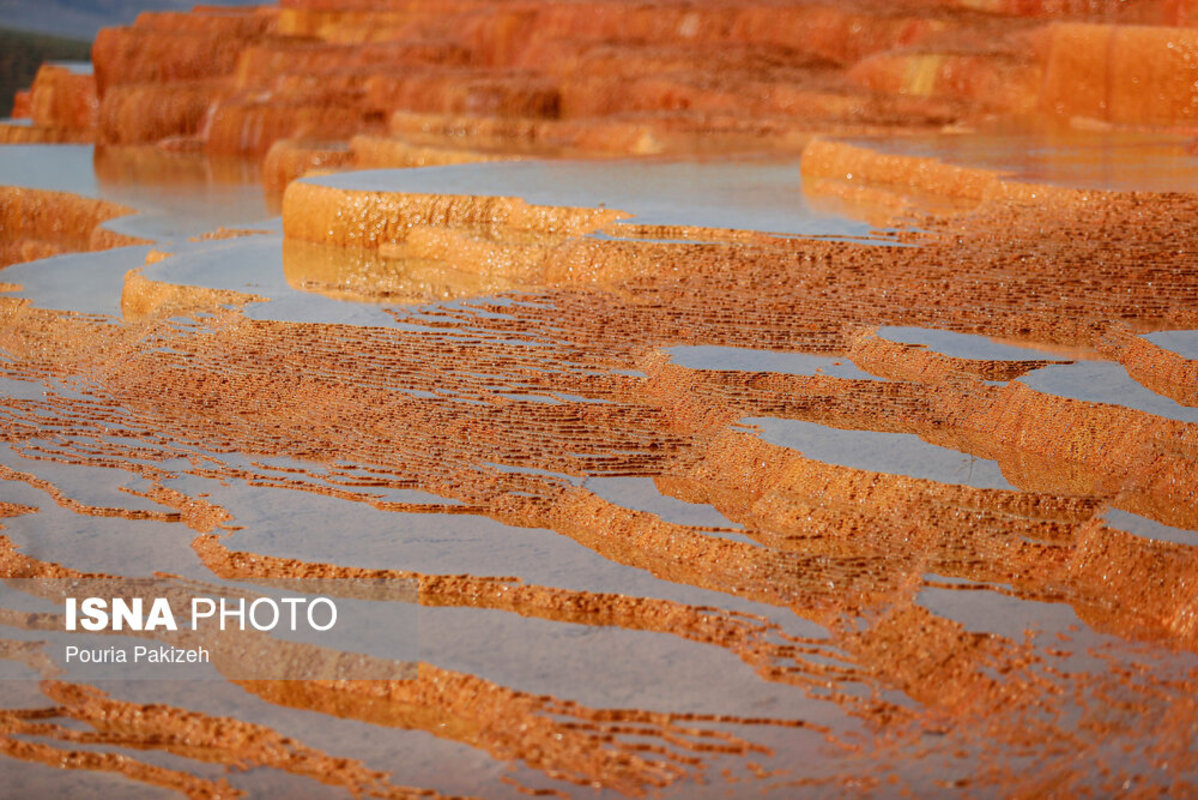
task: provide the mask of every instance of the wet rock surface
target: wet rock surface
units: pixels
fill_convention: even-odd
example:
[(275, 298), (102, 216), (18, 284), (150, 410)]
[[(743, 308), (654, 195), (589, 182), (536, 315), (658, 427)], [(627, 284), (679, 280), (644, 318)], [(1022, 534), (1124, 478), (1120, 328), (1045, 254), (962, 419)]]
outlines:
[[(33, 123), (0, 126), (4, 142), (95, 141), (94, 149), (10, 146), (0, 186), (0, 577), (29, 580), (165, 580), (168, 591), (265, 591), (282, 579), (329, 579), (337, 597), (419, 612), (418, 657), (397, 680), (256, 680), (244, 671), (264, 657), (319, 662), (323, 652), (303, 642), (208, 643), (217, 655), (204, 681), (91, 681), (50, 645), (63, 608), (4, 596), (0, 640), (0, 772), (19, 795), (434, 797), (603, 796), (1188, 796), (1198, 792), (1198, 410), (1198, 353), (1187, 345), (1198, 326), (1198, 187), (1186, 187), (1196, 97), (1190, 3), (934, 2), (819, 4), (290, 0), (275, 8), (147, 15), (97, 38), (94, 71), (46, 66), (24, 102)], [(53, 166), (91, 163), (75, 180)], [(363, 587), (404, 587), (382, 598)]]

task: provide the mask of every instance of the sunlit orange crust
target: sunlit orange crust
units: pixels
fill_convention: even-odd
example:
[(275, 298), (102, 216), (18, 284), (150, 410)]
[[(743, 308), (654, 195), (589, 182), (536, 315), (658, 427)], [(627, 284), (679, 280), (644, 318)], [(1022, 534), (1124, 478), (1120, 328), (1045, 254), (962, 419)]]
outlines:
[[(1127, 407), (1055, 397), (1019, 381), (1037, 370), (1091, 357), (1118, 363), (1141, 387), (1190, 407), (1198, 405), (1198, 362), (1143, 338), (1147, 332), (1198, 328), (1198, 194), (1082, 190), (1015, 179), (996, 170), (886, 152), (868, 137), (969, 129), (1023, 114), (1070, 130), (1193, 133), (1198, 112), (1198, 5), (1188, 0), (963, 0), (841, 3), (286, 0), (278, 8), (149, 14), (97, 37), (94, 78), (47, 66), (16, 108), (36, 124), (0, 126), (1, 142), (97, 141), (96, 174), (114, 184), (243, 181), (259, 162), (264, 187), (282, 198), (284, 276), (292, 288), (385, 306), (401, 328), (255, 320), (243, 310), (265, 296), (170, 282), (171, 253), (155, 249), (125, 273), (119, 318), (67, 313), (0, 296), (0, 377), (42, 387), (41, 394), (0, 402), (0, 441), (21, 461), (0, 478), (46, 506), (0, 502), (3, 519), (49, 512), (152, 522), (190, 538), (196, 560), (216, 579), (251, 583), (301, 577), (372, 578), (414, 583), (417, 604), (505, 614), (572, 626), (614, 627), (731, 653), (759, 679), (835, 711), (842, 727), (801, 718), (595, 707), (422, 661), (410, 681), (237, 681), (264, 702), (466, 745), (511, 770), (516, 791), (584, 797), (592, 785), (631, 797), (713, 783), (725, 791), (930, 791), (914, 772), (957, 777), (930, 787), (1017, 796), (1117, 794), (1135, 782), (1147, 797), (1195, 794), (1198, 673), (1181, 659), (1198, 651), (1198, 549), (1123, 532), (1107, 513), (1116, 509), (1189, 532), (1198, 529), (1198, 426)], [(353, 190), (295, 178), (343, 169), (445, 165), (515, 159), (724, 154), (743, 151), (799, 156), (803, 194), (898, 229), (884, 243), (782, 237), (754, 231), (640, 224), (623, 209), (533, 204), (520, 198)], [(393, 513), (461, 515), (555, 533), (626, 569), (761, 605), (777, 617), (649, 597), (543, 585), (520, 575), (431, 574), (407, 568), (286, 558), (239, 544), (240, 520), (215, 496), (189, 495), (171, 483), (181, 476), (273, 493), (304, 492)], [(188, 762), (275, 769), (363, 797), (439, 797), (437, 790), (400, 787), (372, 765), (312, 749), (254, 721), (132, 701), (60, 679), (46, 650), (14, 639), (0, 653), (40, 676), (46, 707), (0, 710), (0, 750), (13, 758), (123, 776), (194, 797), (233, 796), (235, 782), (187, 772)], [(828, 463), (762, 439), (744, 419), (795, 419), (837, 429), (902, 434), (998, 465), (1012, 489), (987, 489)], [(1, 188), (0, 265), (136, 242), (101, 225), (131, 209), (65, 194)], [(1079, 654), (1067, 635), (979, 633), (925, 605), (924, 592), (952, 592), (1068, 610), (1101, 644)], [(662, 352), (675, 345), (713, 345), (827, 356), (877, 379), (685, 368)], [(682, 525), (604, 499), (579, 478), (648, 477), (662, 496), (713, 506), (730, 527)], [(883, 326), (914, 326), (989, 337), (1041, 350), (1043, 357), (969, 359), (885, 338)], [(144, 478), (137, 507), (83, 502), (41, 473), (60, 464)], [(0, 559), (3, 577), (78, 577), (86, 571), (27, 555), (4, 538)], [(809, 773), (773, 758), (766, 732), (810, 736), (827, 766)], [(0, 608), (0, 624), (31, 631), (54, 628), (57, 619)], [(181, 768), (167, 769), (93, 745), (173, 753)], [(391, 490), (419, 490), (453, 503), (391, 500)], [(820, 635), (793, 636), (777, 618), (814, 622)], [(252, 657), (250, 649), (218, 652), (218, 669)], [(222, 228), (197, 241), (256, 234)]]
[(109, 202), (82, 197), (68, 193), (0, 186), (0, 223), (4, 228), (4, 236), (0, 243), (0, 267), (63, 253), (105, 249), (149, 242), (109, 230), (102, 224), (111, 219), (133, 213), (133, 209)]

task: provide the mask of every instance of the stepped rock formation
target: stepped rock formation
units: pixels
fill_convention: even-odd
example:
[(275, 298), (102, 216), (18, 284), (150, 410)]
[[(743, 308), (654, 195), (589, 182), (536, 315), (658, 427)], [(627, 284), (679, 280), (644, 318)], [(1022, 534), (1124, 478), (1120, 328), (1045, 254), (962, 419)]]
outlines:
[(145, 13), (131, 27), (103, 29), (93, 46), (94, 76), (69, 76), (62, 68), (46, 67), (31, 91), (33, 129), (4, 126), (6, 141), (94, 140), (106, 144), (166, 142), (268, 160), (269, 185), (281, 190), (287, 179), (328, 163), (374, 166), (450, 163), (509, 155), (535, 156), (723, 152), (748, 149), (799, 150), (814, 133), (874, 133), (929, 128), (986, 114), (1045, 112), (1107, 123), (1190, 126), (1198, 114), (1198, 33), (1188, 27), (1198, 12), (1184, 0), (1141, 0), (1137, 2), (985, 3), (926, 0), (890, 3), (665, 2), (503, 0), (332, 2), (325, 0), (288, 0), (275, 9), (199, 7), (192, 13)]
[[(95, 183), (67, 191), (0, 185), (0, 265), (10, 277), (0, 284), (0, 579), (0, 655), (17, 679), (0, 683), (0, 780), (18, 797), (159, 791), (191, 797), (698, 797), (1198, 795), (1198, 352), (1186, 343), (1198, 324), (1198, 188), (1193, 139), (1198, 108), (1198, 4), (1189, 0), (861, 0), (839, 3), (756, 0), (285, 0), (277, 7), (148, 14), (96, 38), (93, 70), (47, 64), (0, 132), (4, 144), (90, 143)], [(380, 606), (395, 620), (419, 612), (414, 657), (378, 651), (400, 628), (371, 629), (360, 650), (256, 634), (245, 644), (204, 630), (99, 632), (88, 641), (208, 646), (214, 657), (204, 680), (104, 681), (64, 658), (64, 588), (94, 580), (132, 594), (152, 578), (164, 596), (262, 596), (310, 580), (349, 609)], [(700, 175), (759, 177), (713, 198), (761, 212), (736, 228), (730, 206), (699, 218), (706, 187), (683, 187), (648, 211), (565, 190), (561, 159), (598, 161), (617, 180), (681, 158)], [(332, 664), (382, 673), (283, 681), (271, 667)], [(851, 228), (790, 232), (788, 217), (815, 209)], [(278, 204), (279, 223), (232, 215), (263, 192)], [(991, 155), (1030, 131), (1042, 162)], [(538, 197), (507, 184), (524, 167), (547, 181)], [(363, 177), (349, 169), (444, 167)], [(12, 148), (18, 157), (52, 159), (43, 148)], [(759, 175), (785, 169), (781, 190)]]

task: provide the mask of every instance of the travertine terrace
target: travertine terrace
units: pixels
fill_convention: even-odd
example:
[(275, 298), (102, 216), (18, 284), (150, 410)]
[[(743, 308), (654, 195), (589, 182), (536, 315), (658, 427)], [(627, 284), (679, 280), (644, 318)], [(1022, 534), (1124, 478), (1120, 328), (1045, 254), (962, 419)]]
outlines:
[[(265, 591), (285, 579), (329, 579), (343, 600), (419, 610), (419, 657), (395, 680), (275, 680), (244, 677), (263, 652), (298, 661), (325, 658), (312, 644), (269, 641), (244, 650), (201, 638), (217, 655), (205, 681), (91, 681), (50, 646), (62, 613), (11, 590), (1, 600), (0, 781), (19, 796), (388, 797), (1198, 796), (1198, 17), (1189, 0), (920, 0), (817, 2), (574, 0), (284, 0), (281, 6), (150, 14), (96, 37), (92, 68), (47, 64), (1, 129), (0, 220), (0, 577), (38, 581), (159, 579), (171, 591)], [(638, 176), (668, 176), (646, 209), (606, 201), (607, 189)], [(51, 167), (84, 154), (87, 181), (15, 171), (21, 160)], [(381, 600), (362, 585), (408, 587)]]

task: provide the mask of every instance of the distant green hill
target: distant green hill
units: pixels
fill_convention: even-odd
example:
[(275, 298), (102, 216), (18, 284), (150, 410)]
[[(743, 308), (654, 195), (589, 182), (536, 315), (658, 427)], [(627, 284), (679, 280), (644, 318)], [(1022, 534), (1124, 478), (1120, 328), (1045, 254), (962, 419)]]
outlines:
[(0, 117), (7, 117), (11, 115), (13, 97), (16, 91), (30, 87), (40, 65), (46, 60), (89, 60), (91, 46), (89, 42), (10, 29), (0, 28)]

